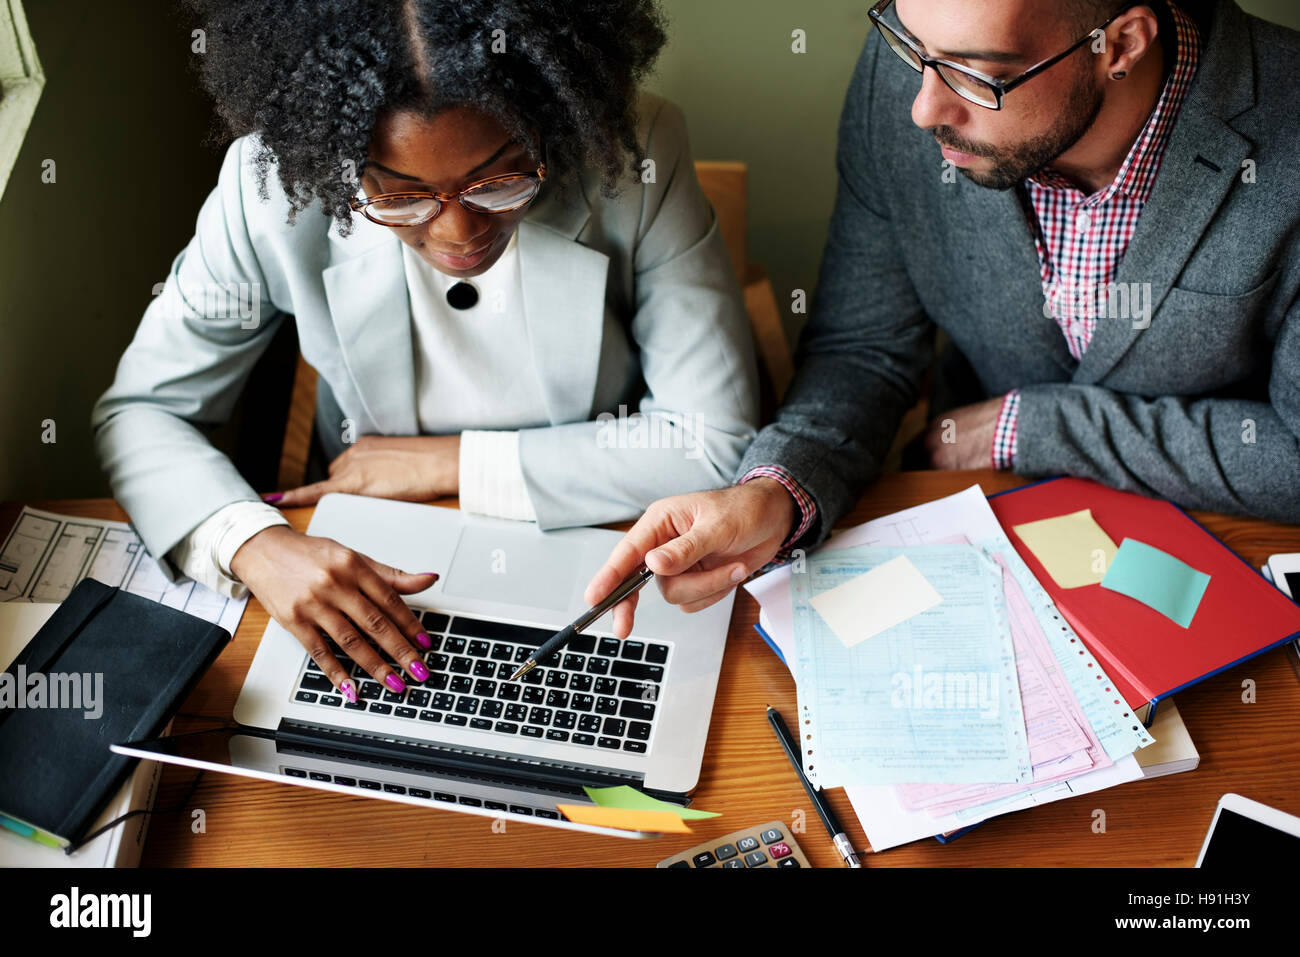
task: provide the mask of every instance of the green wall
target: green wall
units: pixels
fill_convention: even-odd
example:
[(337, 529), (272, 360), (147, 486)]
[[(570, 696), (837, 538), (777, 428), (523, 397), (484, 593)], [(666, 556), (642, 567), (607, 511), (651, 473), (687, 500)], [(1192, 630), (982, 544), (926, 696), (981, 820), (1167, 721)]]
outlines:
[[(0, 500), (108, 495), (88, 431), (91, 404), (107, 385), (156, 283), (191, 235), (199, 206), (214, 183), (221, 152), (203, 143), (212, 126), (210, 107), (190, 71), (190, 34), (168, 0), (27, 0), (25, 8), (48, 81), (0, 207), (0, 459)], [(866, 0), (662, 0), (673, 36), (650, 85), (685, 108), (697, 158), (744, 160), (750, 167), (751, 260), (767, 266), (780, 304), (787, 312), (792, 288), (813, 289), (834, 191), (834, 138), (842, 97), (867, 29)], [(1245, 9), (1300, 29), (1300, 4), (1293, 0), (1242, 0)], [(56, 183), (41, 183), (42, 160), (56, 160)], [(791, 32), (805, 30), (807, 53), (791, 53)], [(56, 443), (40, 441), (45, 418), (56, 421)]]

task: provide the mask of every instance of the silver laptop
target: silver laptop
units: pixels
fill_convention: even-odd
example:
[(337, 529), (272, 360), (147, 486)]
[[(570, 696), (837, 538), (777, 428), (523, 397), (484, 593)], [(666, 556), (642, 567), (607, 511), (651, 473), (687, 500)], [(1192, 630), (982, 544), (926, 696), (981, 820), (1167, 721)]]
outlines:
[(690, 616), (665, 601), (653, 585), (641, 590), (633, 635), (623, 642), (612, 637), (610, 616), (514, 683), (507, 678), (536, 647), (586, 609), (581, 593), (622, 535), (602, 529), (572, 529), (542, 533), (532, 525), (488, 519), (433, 506), (333, 493), (321, 498), (308, 529), (393, 566), (412, 572), (437, 571), (442, 577), (430, 590), (403, 597), (424, 623), (434, 648), (422, 653), (431, 677), (397, 695), (349, 662), (361, 699), (350, 705), (336, 691), (291, 634), (272, 621), (263, 636), (233, 712), (239, 726), (113, 747), (119, 753), (325, 789), (626, 837), (637, 833), (575, 824), (564, 820), (556, 804), (591, 804), (583, 788), (625, 785), (683, 805), (698, 781), (733, 598)]

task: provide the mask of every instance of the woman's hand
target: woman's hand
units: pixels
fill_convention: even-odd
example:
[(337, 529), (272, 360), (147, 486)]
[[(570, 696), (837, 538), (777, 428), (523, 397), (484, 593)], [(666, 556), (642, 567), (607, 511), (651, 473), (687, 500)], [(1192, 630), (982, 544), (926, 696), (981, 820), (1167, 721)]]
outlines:
[(351, 703), (357, 700), (356, 682), (329, 648), (322, 634), (329, 636), (342, 651), (378, 681), (397, 693), (405, 689), (405, 682), (372, 645), (372, 641), (416, 681), (422, 682), (430, 676), (417, 648), (430, 649), (432, 642), (399, 594), (418, 592), (430, 587), (438, 576), (433, 573), (409, 574), (381, 564), (330, 539), (305, 535), (281, 524), (257, 532), (237, 550), (230, 563), (231, 571), (249, 588), (276, 621), (295, 636), (342, 695)]
[(384, 436), (364, 435), (329, 464), (329, 479), (266, 497), (266, 501), (281, 507), (312, 506), (327, 492), (343, 492), (399, 500), (423, 502), (458, 493), (459, 455), (460, 435), (440, 436)]

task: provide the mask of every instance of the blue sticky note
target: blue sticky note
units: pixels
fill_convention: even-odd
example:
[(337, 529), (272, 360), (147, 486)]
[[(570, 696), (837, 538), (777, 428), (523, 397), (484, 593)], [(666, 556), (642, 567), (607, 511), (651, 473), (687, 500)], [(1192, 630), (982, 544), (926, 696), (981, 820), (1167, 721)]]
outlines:
[(1124, 538), (1100, 586), (1128, 596), (1159, 612), (1184, 628), (1189, 628), (1210, 580), (1209, 576), (1161, 550), (1136, 540)]

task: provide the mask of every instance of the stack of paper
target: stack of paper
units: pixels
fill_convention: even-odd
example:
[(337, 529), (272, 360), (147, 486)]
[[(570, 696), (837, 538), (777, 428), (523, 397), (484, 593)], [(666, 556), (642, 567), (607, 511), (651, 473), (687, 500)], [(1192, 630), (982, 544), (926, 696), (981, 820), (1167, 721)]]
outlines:
[[(1132, 754), (1155, 739), (1130, 712), (1103, 669), (1069, 627), (1008, 541), (978, 485), (961, 493), (871, 522), (836, 535), (816, 554), (765, 575), (746, 586), (762, 606), (760, 622), (795, 675), (800, 699), (800, 723), (805, 765), (824, 787), (842, 782), (875, 850), (965, 827), (992, 816), (1110, 786), (1143, 776)], [(989, 752), (991, 721), (954, 728), (953, 715), (918, 706), (906, 720), (909, 738), (893, 737), (894, 752), (869, 725), (882, 720), (881, 669), (902, 688), (922, 657), (944, 649), (944, 636), (933, 625), (988, 627), (982, 638), (960, 644), (963, 662), (990, 666), (990, 648), (1011, 646), (1015, 668), (999, 670), (999, 688), (1015, 695), (1015, 704), (999, 704), (997, 723), (1004, 730), (1020, 722), (1030, 773), (1011, 775), (1000, 751)], [(915, 585), (899, 588), (899, 607), (912, 614), (890, 625), (899, 615), (876, 591), (877, 608), (858, 606), (859, 634), (884, 621), (886, 627), (850, 644), (839, 632), (854, 616), (834, 592), (865, 573), (904, 556), (942, 598), (921, 610)], [(915, 733), (912, 726), (943, 732), (950, 744), (946, 759), (938, 755), (938, 743)], [(977, 610), (992, 588), (996, 613)], [(953, 575), (962, 568), (967, 588), (956, 585)], [(942, 611), (949, 597), (959, 607)], [(853, 752), (855, 737), (864, 747)]]

